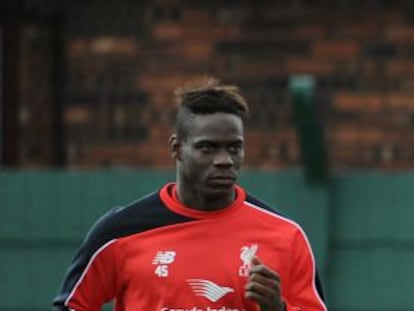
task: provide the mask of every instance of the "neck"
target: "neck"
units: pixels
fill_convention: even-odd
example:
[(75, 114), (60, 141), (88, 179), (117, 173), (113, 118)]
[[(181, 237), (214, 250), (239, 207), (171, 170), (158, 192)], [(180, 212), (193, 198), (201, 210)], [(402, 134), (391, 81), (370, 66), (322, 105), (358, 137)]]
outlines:
[(203, 211), (215, 211), (223, 209), (230, 205), (235, 199), (235, 194), (234, 190), (224, 194), (207, 196), (199, 191), (187, 186), (183, 187), (181, 183), (177, 182), (177, 193), (176, 193), (178, 200), (186, 206), (193, 209)]

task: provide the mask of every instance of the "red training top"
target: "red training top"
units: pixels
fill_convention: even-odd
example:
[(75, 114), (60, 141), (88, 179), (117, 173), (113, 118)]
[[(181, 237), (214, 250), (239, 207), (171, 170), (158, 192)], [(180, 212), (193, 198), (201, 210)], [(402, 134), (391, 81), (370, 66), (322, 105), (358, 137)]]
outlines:
[(289, 311), (321, 311), (326, 309), (320, 295), (313, 256), (308, 240), (299, 225), (280, 215), (263, 203), (248, 194), (239, 186), (235, 186), (236, 198), (231, 205), (221, 210), (210, 212), (200, 211), (183, 206), (177, 199), (175, 193), (175, 183), (165, 185), (158, 193), (151, 194), (122, 208), (115, 208), (102, 217), (90, 231), (73, 261), (60, 291), (54, 302), (54, 310), (98, 311), (104, 303), (115, 299), (115, 311), (227, 311), (260, 310), (254, 302), (244, 298), (244, 290), (252, 256), (257, 255), (265, 265), (278, 272), (281, 278), (281, 293)]

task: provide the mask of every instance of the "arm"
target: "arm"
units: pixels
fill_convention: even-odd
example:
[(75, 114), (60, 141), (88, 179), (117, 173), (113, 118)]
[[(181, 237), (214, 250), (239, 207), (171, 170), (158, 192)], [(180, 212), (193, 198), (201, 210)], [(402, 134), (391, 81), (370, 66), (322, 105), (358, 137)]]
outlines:
[(53, 311), (67, 311), (71, 310), (80, 311), (100, 311), (103, 304), (112, 300), (116, 296), (117, 283), (116, 262), (117, 260), (116, 239), (111, 239), (111, 222), (107, 222), (109, 217), (105, 216), (93, 227), (80, 247), (69, 268), (65, 276), (60, 290), (53, 302)]
[(301, 239), (300, 247), (299, 251), (295, 250), (292, 256), (298, 255), (292, 265), (292, 274), (291, 287), (284, 290), (287, 291), (286, 297), (281, 297), (281, 288), (283, 285), (277, 272), (262, 263), (259, 258), (255, 257), (252, 260), (252, 267), (249, 273), (249, 277), (245, 287), (245, 297), (254, 301), (258, 304), (260, 311), (325, 311), (327, 310), (317, 290), (315, 276), (312, 254), (308, 252), (309, 246), (301, 242), (308, 242)]
[(294, 310), (319, 311), (326, 311), (327, 309), (320, 294), (320, 285), (317, 276), (314, 258), (310, 244), (305, 234), (302, 229), (298, 229), (294, 238), (292, 250), (291, 278), (289, 287), (286, 291), (286, 297), (287, 311)]
[[(327, 310), (326, 306), (324, 305), (322, 287), (319, 280), (318, 274), (316, 270), (312, 252), (310, 245), (305, 234), (299, 226), (295, 223), (296, 231), (294, 236), (292, 239), (292, 247), (291, 284), (293, 284), (286, 289), (284, 288), (284, 298), (286, 307), (286, 311), (306, 310)], [(285, 215), (265, 202), (257, 198), (251, 194), (247, 194), (247, 201), (284, 218), (290, 221)], [(304, 307), (310, 303), (310, 309)], [(293, 305), (300, 306), (295, 309)], [(283, 287), (284, 283), (279, 285)], [(305, 291), (302, 293), (302, 288)]]

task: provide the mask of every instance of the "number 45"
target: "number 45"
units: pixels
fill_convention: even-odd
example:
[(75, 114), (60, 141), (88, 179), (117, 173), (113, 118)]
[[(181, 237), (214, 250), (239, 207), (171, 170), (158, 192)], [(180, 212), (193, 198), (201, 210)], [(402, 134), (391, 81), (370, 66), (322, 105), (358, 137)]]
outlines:
[(168, 266), (166, 265), (160, 265), (156, 267), (155, 271), (154, 271), (156, 275), (158, 275), (160, 277), (167, 277), (169, 273), (168, 272)]

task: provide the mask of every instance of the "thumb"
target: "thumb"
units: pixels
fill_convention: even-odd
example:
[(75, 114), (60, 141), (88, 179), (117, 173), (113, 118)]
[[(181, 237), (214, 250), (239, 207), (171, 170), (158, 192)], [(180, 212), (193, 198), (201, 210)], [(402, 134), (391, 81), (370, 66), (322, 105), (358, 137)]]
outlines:
[(256, 256), (254, 256), (251, 261), (252, 266), (256, 266), (262, 264), (261, 260)]

